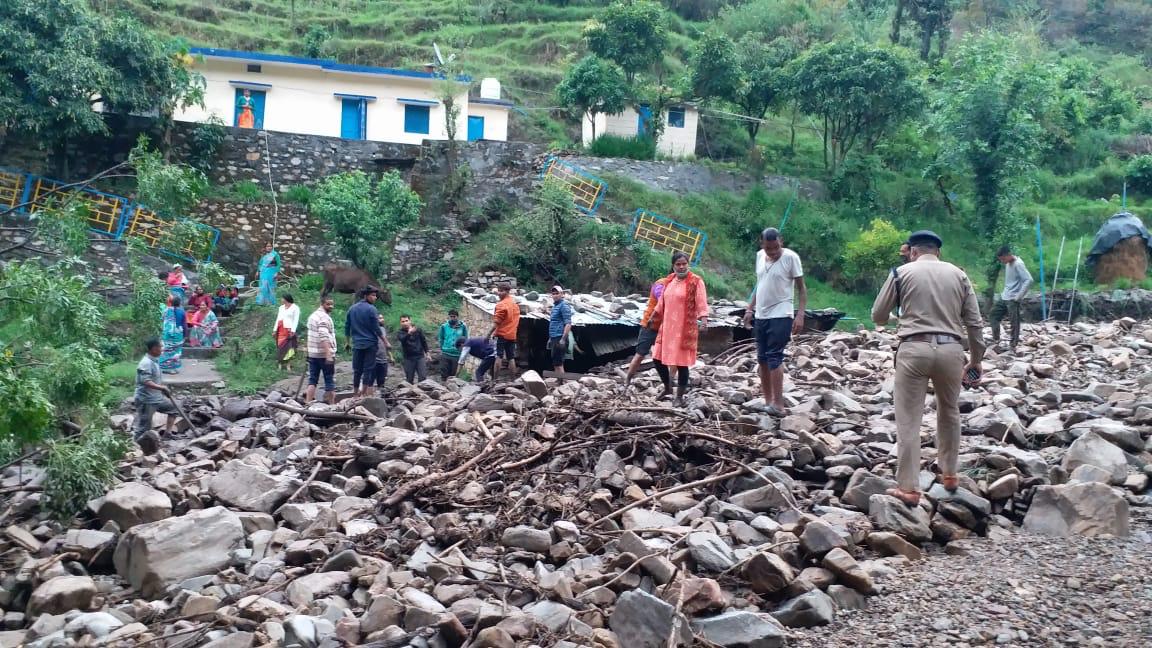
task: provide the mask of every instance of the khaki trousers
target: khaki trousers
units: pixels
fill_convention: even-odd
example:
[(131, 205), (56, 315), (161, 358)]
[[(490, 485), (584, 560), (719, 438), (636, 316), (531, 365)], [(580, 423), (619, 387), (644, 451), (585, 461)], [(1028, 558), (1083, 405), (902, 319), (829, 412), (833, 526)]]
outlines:
[(935, 391), (937, 418), (937, 462), (943, 474), (956, 474), (961, 431), (958, 404), (963, 371), (966, 363), (965, 353), (960, 343), (938, 345), (927, 342), (905, 342), (900, 345), (896, 356), (895, 391), (896, 422), (898, 443), (898, 460), (897, 479), (899, 487), (906, 492), (919, 490), (918, 479), (921, 455), (920, 431), (924, 413), (924, 404), (930, 379)]

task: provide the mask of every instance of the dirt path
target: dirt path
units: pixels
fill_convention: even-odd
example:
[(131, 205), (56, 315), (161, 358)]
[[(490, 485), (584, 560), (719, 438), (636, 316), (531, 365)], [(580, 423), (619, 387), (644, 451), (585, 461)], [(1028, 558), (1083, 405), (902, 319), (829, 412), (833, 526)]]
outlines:
[(1046, 538), (1017, 533), (999, 541), (983, 539), (966, 543), (967, 555), (934, 554), (881, 581), (886, 592), (868, 600), (868, 609), (845, 612), (830, 626), (796, 632), (792, 646), (811, 648), (859, 646), (943, 646), (956, 647), (994, 644), (1012, 646), (1086, 646), (1131, 647), (1152, 645), (1152, 510), (1132, 508), (1132, 536), (1126, 539)]

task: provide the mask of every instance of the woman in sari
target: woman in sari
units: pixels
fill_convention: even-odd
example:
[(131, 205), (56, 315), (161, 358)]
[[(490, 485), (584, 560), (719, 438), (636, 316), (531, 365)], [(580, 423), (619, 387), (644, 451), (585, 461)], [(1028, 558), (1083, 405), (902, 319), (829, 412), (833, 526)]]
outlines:
[(222, 338), (219, 331), (219, 321), (207, 303), (202, 303), (194, 318), (190, 322), (190, 345), (195, 347), (218, 348), (222, 346)]
[(281, 268), (281, 257), (273, 248), (272, 243), (265, 245), (265, 253), (259, 261), (259, 292), (255, 303), (270, 305), (275, 303), (276, 280)]
[(673, 273), (669, 275), (667, 283), (655, 310), (661, 324), (652, 357), (666, 366), (670, 372), (677, 372), (677, 384), (675, 407), (683, 406), (683, 398), (689, 382), (689, 370), (696, 362), (699, 331), (707, 325), (708, 303), (705, 285), (701, 278), (689, 271), (689, 257), (686, 253), (678, 252), (672, 256)]
[(285, 294), (274, 326), (274, 331), (277, 348), (277, 355), (278, 365), (281, 369), (290, 370), (290, 360), (294, 355), (298, 340), (296, 332), (300, 316), (300, 308), (294, 304), (294, 298), (289, 294)]
[(162, 353), (159, 359), (159, 363), (162, 371), (169, 374), (177, 373), (182, 367), (182, 349), (187, 333), (187, 317), (184, 310), (181, 306), (181, 299), (172, 296), (172, 304), (164, 309), (161, 342), (162, 340)]
[(186, 288), (187, 282), (180, 263), (174, 264), (168, 275), (166, 282), (172, 297), (177, 298), (183, 301), (186, 296)]
[(254, 101), (249, 90), (244, 88), (242, 97), (238, 101), (237, 105), (240, 110), (237, 123), (240, 128), (255, 128), (254, 110)]

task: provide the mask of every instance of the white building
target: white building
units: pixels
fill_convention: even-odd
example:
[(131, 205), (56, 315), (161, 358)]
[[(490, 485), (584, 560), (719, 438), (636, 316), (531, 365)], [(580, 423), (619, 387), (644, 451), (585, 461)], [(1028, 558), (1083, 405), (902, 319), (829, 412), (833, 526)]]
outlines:
[[(424, 140), (447, 140), (445, 109), (439, 98), (443, 78), (432, 72), (341, 64), (333, 61), (272, 54), (193, 47), (194, 67), (206, 80), (204, 107), (195, 106), (176, 113), (175, 120), (204, 122), (213, 114), (231, 126), (241, 126), (241, 99), (248, 90), (256, 129), (389, 142), (419, 144)], [(500, 83), (494, 79), (483, 79), (479, 98), (468, 97), (467, 84), (461, 84), (455, 103), (461, 108), (456, 127), (457, 139), (507, 141), (508, 112), (513, 104), (500, 98)]]
[[(686, 104), (668, 107), (661, 116), (664, 127), (656, 146), (657, 153), (671, 158), (681, 158), (695, 155), (695, 150), (699, 113), (695, 106)], [(589, 146), (594, 139), (606, 134), (624, 137), (633, 137), (650, 131), (649, 121), (652, 117), (650, 109), (644, 105), (637, 107), (627, 107), (622, 113), (609, 115), (597, 112), (595, 119), (595, 138), (593, 134), (593, 120), (586, 114), (582, 121), (582, 141), (584, 146)]]

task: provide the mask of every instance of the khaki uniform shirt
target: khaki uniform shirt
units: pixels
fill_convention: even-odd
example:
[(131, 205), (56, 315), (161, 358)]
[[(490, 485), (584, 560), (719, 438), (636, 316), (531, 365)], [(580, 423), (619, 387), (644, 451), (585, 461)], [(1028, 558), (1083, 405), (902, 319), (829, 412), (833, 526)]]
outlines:
[[(901, 339), (918, 334), (937, 334), (950, 335), (962, 340), (967, 336), (973, 358), (981, 359), (985, 348), (982, 332), (983, 322), (974, 290), (967, 275), (960, 269), (931, 255), (921, 255), (917, 261), (906, 264), (896, 269), (900, 282), (899, 299), (900, 313), (898, 335)], [(872, 320), (881, 326), (888, 322), (890, 313), (897, 305), (898, 300), (894, 277), (890, 274), (873, 304)]]

